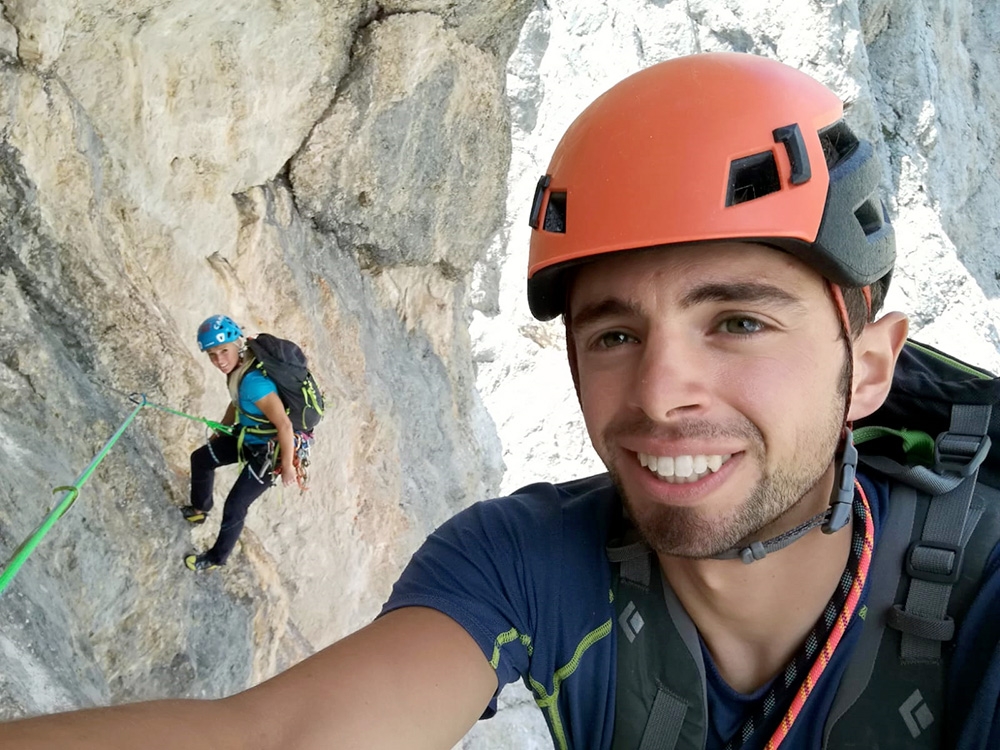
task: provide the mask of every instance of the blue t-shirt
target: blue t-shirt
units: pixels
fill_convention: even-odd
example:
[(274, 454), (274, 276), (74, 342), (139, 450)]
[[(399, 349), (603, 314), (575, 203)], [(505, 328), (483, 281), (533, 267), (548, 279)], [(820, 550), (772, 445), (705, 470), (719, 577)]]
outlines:
[[(564, 750), (608, 750), (612, 743), (615, 713), (616, 661), (615, 611), (611, 596), (613, 570), (605, 554), (610, 532), (620, 515), (617, 493), (606, 474), (560, 485), (540, 484), (528, 486), (508, 497), (474, 504), (445, 523), (428, 538), (403, 572), (381, 613), (409, 606), (428, 606), (453, 618), (474, 638), (497, 673), (499, 692), (505, 684), (521, 679), (532, 691), (552, 734), (554, 747)], [(982, 586), (958, 633), (949, 678), (948, 698), (951, 723), (958, 727), (956, 750), (994, 750), (1000, 746), (1000, 722), (997, 709), (1000, 698), (1000, 635), (995, 624), (1000, 620), (1000, 560), (996, 548), (985, 570)], [(861, 624), (856, 617), (782, 746), (802, 750), (820, 749), (822, 727), (860, 632)], [(753, 697), (736, 694), (711, 667), (706, 659), (710, 724), (708, 748), (714, 748), (742, 720), (743, 710)], [(877, 538), (888, 511), (888, 487), (861, 478), (871, 505)], [(482, 717), (489, 718), (496, 711), (496, 694)]]
[[(238, 422), (241, 426), (260, 426), (260, 422), (249, 418), (248, 414), (266, 421), (266, 417), (256, 405), (257, 401), (272, 393), (277, 393), (277, 387), (272, 380), (257, 370), (249, 370), (241, 379), (239, 385)], [(244, 443), (255, 444), (263, 444), (269, 442), (270, 436), (262, 436), (246, 433), (244, 437)]]

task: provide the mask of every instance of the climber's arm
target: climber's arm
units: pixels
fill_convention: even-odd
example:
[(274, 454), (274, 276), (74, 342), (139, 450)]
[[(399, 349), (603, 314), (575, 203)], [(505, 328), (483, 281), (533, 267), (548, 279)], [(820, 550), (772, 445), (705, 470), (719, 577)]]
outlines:
[(413, 607), (396, 610), (260, 686), (226, 700), (227, 707), (241, 716), (254, 717), (256, 725), (251, 732), (267, 739), (258, 747), (317, 750), (335, 747), (341, 750), (446, 750), (454, 746), (480, 717), (497, 689), (496, 674), (471, 636), (453, 620), (435, 610)]
[(281, 462), (281, 480), (287, 486), (296, 482), (296, 473), (293, 461), (295, 452), (293, 425), (285, 411), (285, 407), (276, 392), (272, 392), (256, 401), (255, 404), (277, 431), (277, 439), (279, 446), (279, 458)]
[(160, 701), (44, 717), (0, 725), (0, 746), (26, 750), (133, 750), (137, 747), (155, 746), (160, 750), (337, 750), (446, 750), (454, 746), (481, 715), (497, 687), (496, 675), (471, 637), (454, 621), (435, 610), (413, 607), (394, 611), (252, 690), (218, 701)]

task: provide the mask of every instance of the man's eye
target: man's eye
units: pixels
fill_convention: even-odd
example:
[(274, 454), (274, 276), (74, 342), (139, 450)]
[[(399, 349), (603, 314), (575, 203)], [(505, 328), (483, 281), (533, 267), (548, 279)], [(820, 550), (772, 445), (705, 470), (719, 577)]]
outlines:
[(760, 321), (756, 319), (748, 317), (735, 317), (724, 320), (719, 327), (727, 333), (737, 335), (750, 335), (761, 332), (765, 329), (765, 325)]
[(627, 343), (632, 339), (629, 335), (620, 331), (613, 331), (602, 334), (597, 341), (599, 348), (613, 348)]

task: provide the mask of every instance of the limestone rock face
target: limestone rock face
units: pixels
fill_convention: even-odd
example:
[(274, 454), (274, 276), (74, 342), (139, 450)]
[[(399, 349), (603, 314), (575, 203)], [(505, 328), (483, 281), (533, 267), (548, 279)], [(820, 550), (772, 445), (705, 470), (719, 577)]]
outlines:
[[(615, 3), (592, 0), (336, 0), (166, 0), (1, 0), (0, 16), (0, 563), (7, 560), (89, 463), (136, 407), (127, 394), (142, 393), (151, 403), (218, 419), (228, 399), (223, 380), (194, 346), (195, 328), (210, 313), (229, 313), (251, 334), (265, 330), (300, 342), (326, 395), (329, 410), (316, 435), (309, 492), (273, 489), (253, 506), (239, 546), (225, 569), (195, 578), (180, 564), (183, 554), (212, 544), (219, 517), (192, 531), (175, 509), (186, 501), (189, 453), (205, 440), (204, 426), (149, 406), (140, 411), (85, 485), (76, 504), (45, 538), (0, 600), (0, 718), (164, 696), (221, 696), (254, 684), (371, 620), (412, 551), (433, 527), (472, 501), (539, 479), (560, 480), (600, 470), (579, 419), (559, 324), (533, 321), (524, 302), (528, 211), (534, 187), (566, 125), (598, 94), (634, 70), (675, 55), (708, 50), (749, 51), (790, 62), (830, 85), (847, 101), (849, 121), (878, 145), (901, 253), (888, 307), (910, 312), (916, 337), (992, 369), (1000, 369), (1000, 269), (995, 248), (1000, 192), (998, 161), (1000, 7), (993, 3), (880, 0), (704, 0)], [(507, 690), (497, 717), (472, 729), (466, 749), (551, 747), (539, 713), (525, 691)], [(236, 470), (220, 470), (215, 497), (220, 506)]]
[[(148, 406), (139, 412), (84, 486), (76, 505), (49, 533), (0, 600), (0, 716), (14, 716), (163, 696), (221, 696), (259, 681), (373, 619), (407, 557), (432, 528), (474, 499), (496, 494), (502, 469), (496, 432), (476, 392), (467, 321), (469, 270), (500, 224), (509, 150), (503, 68), (526, 9), (523, 3), (496, 3), (450, 16), (382, 9), (363, 2), (81, 3), (5, 3), (0, 38), (0, 310), (0, 556), (5, 561), (63, 495), (51, 489), (72, 483), (136, 406), (127, 395), (139, 392), (156, 405), (219, 419), (228, 399), (224, 380), (195, 346), (195, 327), (212, 312), (229, 313), (251, 334), (266, 330), (301, 343), (327, 399), (327, 414), (316, 435), (309, 492), (273, 489), (253, 507), (239, 547), (223, 572), (195, 577), (181, 563), (184, 553), (212, 544), (220, 513), (192, 531), (175, 508), (187, 500), (188, 454), (206, 438), (203, 426)], [(479, 219), (447, 232), (455, 205)], [(219, 508), (237, 470), (219, 471)], [(336, 118), (346, 109), (357, 115), (347, 132)], [(362, 207), (355, 187), (374, 176)]]
[(349, 77), (342, 82), (336, 102), (316, 126), (291, 165), (290, 179), (302, 213), (359, 254), (363, 267), (436, 266), (445, 276), (464, 277), (481, 254), (482, 238), (492, 236), (502, 220), (505, 183), (497, 177), (503, 174), (509, 158), (509, 126), (505, 102), (494, 95), (503, 88), (502, 72), (491, 67), (492, 54), (467, 44), (436, 15), (418, 13), (375, 21), (360, 34), (354, 50), (355, 64)]

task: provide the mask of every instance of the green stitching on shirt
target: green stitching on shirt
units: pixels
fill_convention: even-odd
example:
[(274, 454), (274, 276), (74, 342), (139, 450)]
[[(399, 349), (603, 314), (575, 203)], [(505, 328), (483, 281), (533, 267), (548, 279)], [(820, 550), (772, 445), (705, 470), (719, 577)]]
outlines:
[(490, 662), (491, 667), (495, 670), (498, 668), (500, 657), (500, 650), (503, 646), (515, 641), (520, 641), (525, 647), (530, 658), (533, 651), (530, 636), (518, 633), (515, 627), (497, 636), (494, 646), (494, 650)]
[[(563, 725), (558, 708), (558, 697), (561, 683), (575, 672), (584, 653), (593, 645), (610, 634), (612, 630), (612, 620), (609, 620), (586, 635), (578, 645), (571, 660), (553, 675), (553, 692), (549, 696), (544, 686), (528, 674), (527, 679), (537, 696), (536, 704), (547, 714), (551, 730), (560, 750), (569, 750)], [(515, 627), (496, 636), (490, 664), (494, 670), (498, 669), (501, 647), (513, 642), (519, 642), (526, 648), (529, 658), (534, 650), (529, 635), (519, 633)]]
[(551, 695), (547, 694), (544, 686), (529, 675), (528, 679), (537, 696), (536, 703), (547, 714), (550, 727), (558, 746), (559, 750), (568, 750), (568, 746), (563, 725), (558, 708), (558, 699), (561, 683), (573, 674), (577, 668), (584, 653), (593, 645), (610, 634), (612, 630), (612, 622), (610, 619), (603, 624), (586, 635), (578, 645), (571, 660), (564, 666), (556, 671), (553, 677), (553, 691)]

